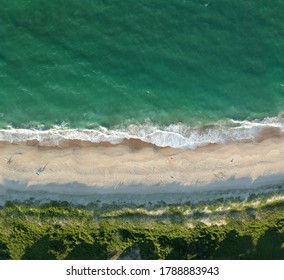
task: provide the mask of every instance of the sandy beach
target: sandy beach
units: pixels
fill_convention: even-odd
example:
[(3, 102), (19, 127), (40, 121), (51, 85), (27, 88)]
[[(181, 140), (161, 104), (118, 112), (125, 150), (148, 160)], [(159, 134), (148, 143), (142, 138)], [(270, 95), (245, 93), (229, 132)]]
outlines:
[(52, 184), (61, 185), (75, 183), (102, 188), (116, 189), (122, 187), (142, 184), (150, 187), (154, 185), (162, 186), (172, 184), (178, 184), (182, 186), (192, 187), (227, 182), (231, 184), (237, 180), (247, 178), (246, 184), (248, 188), (255, 180), (262, 178), (265, 185), (265, 178), (283, 178), (284, 170), (284, 137), (273, 137), (260, 142), (232, 143), (221, 145), (210, 145), (193, 150), (188, 150), (168, 148), (161, 148), (135, 140), (127, 140), (117, 145), (111, 145), (107, 143), (100, 144), (69, 142), (61, 147), (43, 147), (31, 142), (24, 145), (18, 145), (6, 143), (0, 143), (0, 150), (1, 157), (0, 166), (0, 184), (4, 186), (6, 180), (24, 184), (28, 187)]

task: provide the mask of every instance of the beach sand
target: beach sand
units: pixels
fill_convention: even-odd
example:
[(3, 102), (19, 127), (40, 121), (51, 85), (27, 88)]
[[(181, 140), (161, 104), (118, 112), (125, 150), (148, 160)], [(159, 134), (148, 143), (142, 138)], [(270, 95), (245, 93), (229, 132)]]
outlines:
[(257, 180), (262, 179), (262, 184), (266, 184), (265, 178), (269, 178), (271, 182), (283, 181), (284, 167), (284, 137), (277, 136), (260, 142), (235, 142), (222, 145), (210, 145), (193, 150), (166, 148), (161, 148), (136, 140), (125, 140), (122, 144), (114, 145), (106, 143), (97, 144), (73, 141), (66, 143), (60, 147), (43, 147), (34, 142), (20, 145), (5, 143), (0, 143), (0, 185), (5, 186), (6, 181), (19, 183), (28, 187), (54, 184), (59, 186), (74, 183), (108, 190), (139, 185), (147, 186), (151, 191), (151, 186), (157, 185), (161, 187), (175, 185), (191, 188), (213, 184), (229, 185), (246, 178), (244, 187), (249, 187)]

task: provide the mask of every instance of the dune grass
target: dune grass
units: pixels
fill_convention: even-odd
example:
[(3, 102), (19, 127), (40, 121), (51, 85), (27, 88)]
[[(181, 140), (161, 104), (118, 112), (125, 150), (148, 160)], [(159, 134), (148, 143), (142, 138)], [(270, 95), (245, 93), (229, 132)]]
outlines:
[(265, 203), (256, 203), (252, 199), (245, 202), (235, 201), (228, 203), (215, 202), (207, 204), (201, 203), (197, 205), (166, 205), (162, 203), (151, 208), (140, 206), (121, 207), (117, 205), (107, 206), (98, 208), (94, 205), (82, 206), (76, 206), (63, 202), (52, 202), (42, 205), (29, 201), (25, 203), (10, 202), (0, 208), (0, 259), (284, 259), (284, 200), (271, 199)]

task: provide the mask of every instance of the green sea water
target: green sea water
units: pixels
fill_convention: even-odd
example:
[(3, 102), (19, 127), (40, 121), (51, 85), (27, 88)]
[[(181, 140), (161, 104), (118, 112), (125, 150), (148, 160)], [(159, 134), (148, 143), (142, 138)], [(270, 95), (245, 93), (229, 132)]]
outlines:
[(188, 125), (197, 124), (213, 124), (221, 120), (233, 119), (238, 120), (253, 120), (276, 116), (284, 110), (284, 1), (280, 0), (205, 0), (143, 0), (139, 1), (127, 0), (122, 1), (96, 0), (32, 0), (28, 1), (16, 0), (0, 0), (0, 127), (12, 126), (16, 128), (28, 128), (43, 125), (47, 127), (64, 124), (71, 128), (92, 128), (102, 126), (110, 128), (148, 122), (161, 125), (175, 124), (180, 122)]

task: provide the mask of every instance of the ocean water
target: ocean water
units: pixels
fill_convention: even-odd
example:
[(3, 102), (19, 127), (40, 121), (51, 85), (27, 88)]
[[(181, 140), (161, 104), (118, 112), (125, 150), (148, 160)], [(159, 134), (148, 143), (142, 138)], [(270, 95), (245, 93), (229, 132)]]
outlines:
[(0, 0), (0, 141), (23, 142), (36, 139), (46, 144), (57, 145), (61, 139), (81, 139), (95, 142), (106, 141), (117, 143), (126, 138), (136, 138), (161, 146), (185, 147), (192, 148), (209, 143), (223, 143), (229, 140), (255, 139), (265, 132), (284, 133), (284, 1), (247, 0), (144, 0), (138, 1), (78, 0), (32, 0), (28, 1), (14, 0), (6, 1)]

